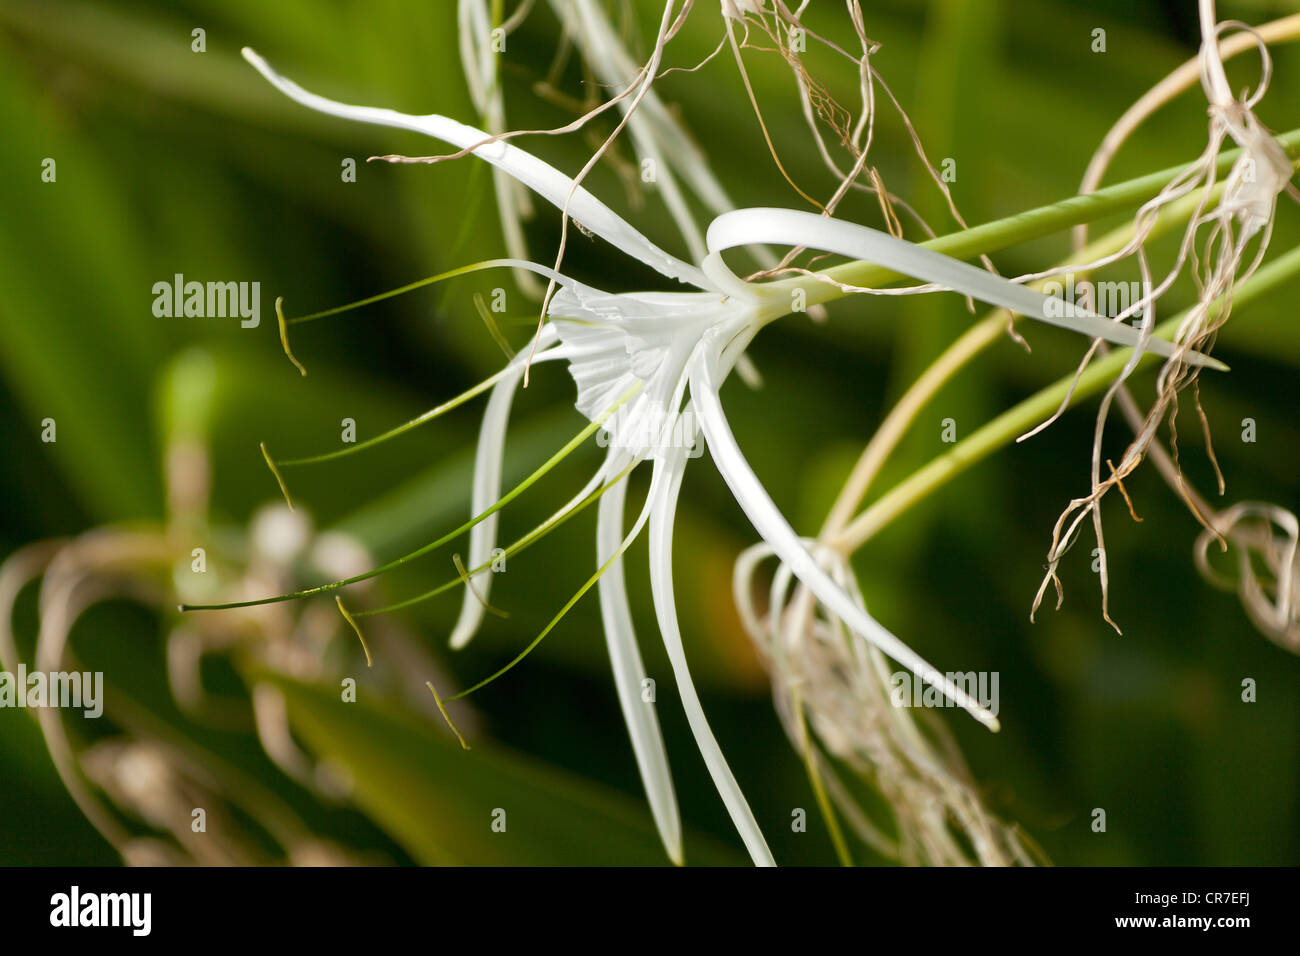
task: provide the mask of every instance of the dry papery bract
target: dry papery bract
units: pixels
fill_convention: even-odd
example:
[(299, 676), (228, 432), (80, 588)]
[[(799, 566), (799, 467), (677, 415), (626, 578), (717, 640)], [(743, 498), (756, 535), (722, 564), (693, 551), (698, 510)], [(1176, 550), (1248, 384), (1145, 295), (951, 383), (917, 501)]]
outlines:
[[(169, 616), (177, 600), (232, 599), (292, 586), (302, 565), (328, 575), (346, 575), (373, 563), (364, 548), (344, 534), (314, 531), (307, 515), (273, 504), (256, 513), (246, 530), (206, 527), (207, 454), (197, 443), (181, 442), (169, 448), (168, 476), (173, 515), (165, 526), (100, 527), (70, 539), (36, 543), (13, 554), (0, 568), (0, 666), (11, 669), (24, 661), (14, 629), (14, 605), (28, 585), (39, 580), (37, 638), (31, 657), (35, 668), (49, 674), (78, 666), (71, 639), (79, 618), (98, 604), (123, 599)], [(177, 727), (168, 726), (123, 685), (108, 693), (103, 718), (111, 733), (81, 734), (56, 707), (34, 710), (52, 761), (67, 791), (96, 828), (130, 865), (354, 865), (372, 861), (317, 835), (291, 804)], [(248, 608), (236, 614), (184, 618), (173, 626), (164, 641), (166, 676), (172, 698), (187, 721), (217, 730), (255, 732), (266, 755), (285, 775), (328, 803), (348, 794), (351, 782), (329, 763), (320, 763), (299, 748), (291, 733), (283, 695), (269, 679), (249, 682), (250, 703), (207, 691), (201, 673), (204, 660), (219, 657), (305, 682), (331, 682), (356, 672), (360, 651), (328, 599), (295, 606), (280, 604)], [(381, 661), (371, 681), (406, 697), (438, 727), (446, 729), (415, 675), (445, 681), (425, 650), (395, 623), (374, 630)], [(462, 705), (457, 722), (471, 734), (476, 728), (475, 716)], [(363, 605), (371, 598), (363, 586), (348, 598)], [(208, 542), (201, 556), (194, 555), (194, 541)]]
[[(1173, 467), (1159, 469), (1211, 535), (1221, 537), (1235, 528), (1235, 520), (1222, 520), (1189, 486), (1178, 467), (1176, 423), (1181, 392), (1191, 384), (1206, 446), (1222, 495), (1225, 483), (1213, 453), (1209, 424), (1195, 388), (1198, 372), (1182, 360), (1187, 351), (1208, 351), (1231, 312), (1234, 288), (1256, 272), (1268, 249), (1279, 195), (1286, 190), (1295, 199), (1293, 163), (1253, 111), (1266, 92), (1273, 68), (1265, 37), (1293, 39), (1300, 33), (1300, 18), (1291, 17), (1257, 30), (1237, 21), (1217, 23), (1213, 0), (1199, 0), (1202, 41), (1195, 74), (1187, 66), (1168, 77), (1121, 119), (1091, 161), (1080, 192), (1095, 190), (1113, 154), (1146, 117), (1199, 77), (1209, 104), (1208, 143), (1198, 160), (1137, 212), (1134, 240), (1117, 254), (1069, 269), (1085, 273), (1135, 253), (1144, 293), (1116, 318), (1139, 317), (1144, 341), (1156, 326), (1157, 302), (1188, 266), (1199, 296), (1175, 333), (1176, 352), (1158, 370), (1153, 404), (1142, 413), (1126, 382), (1142, 355), (1138, 348), (1103, 397), (1094, 428), (1088, 494), (1072, 500), (1054, 526), (1046, 574), (1032, 605), (1036, 611), (1049, 584), (1056, 588), (1058, 608), (1064, 596), (1056, 568), (1065, 552), (1077, 541), (1084, 520), (1091, 516), (1098, 549), (1103, 617), (1118, 630), (1108, 611), (1109, 579), (1100, 505), (1107, 492), (1117, 487), (1133, 511), (1122, 483), (1159, 444), (1155, 434), (1161, 423), (1168, 421)], [(1202, 198), (1183, 235), (1173, 264), (1159, 283), (1154, 283), (1144, 243), (1162, 209), (1197, 190)], [(1234, 95), (1224, 73), (1223, 57), (1251, 48), (1258, 51), (1262, 71), (1255, 89)], [(1111, 406), (1118, 396), (1135, 435), (1116, 463), (1104, 457), (1102, 445)], [(1229, 138), (1243, 150), (1224, 180), (1218, 205), (1209, 208), (1216, 181), (1216, 157)], [(1082, 362), (1079, 373), (1106, 344), (1097, 342)], [(1086, 229), (1080, 226), (1075, 235), (1076, 251), (1086, 242)], [(1054, 420), (1055, 416), (1021, 438), (1029, 437)], [(1230, 42), (1222, 39), (1231, 30), (1241, 31)]]
[[(758, 611), (756, 570), (773, 552), (762, 543), (747, 550), (737, 561), (734, 578), (734, 597), (744, 625), (770, 672), (775, 706), (792, 745), (804, 754), (815, 789), (823, 788), (834, 806), (822, 808), (831, 827), (838, 812), (862, 841), (882, 856), (910, 865), (1034, 865), (1046, 860), (1041, 851), (1017, 826), (1002, 822), (989, 810), (941, 716), (933, 709), (902, 706), (890, 695), (896, 688), (888, 659), (876, 649), (854, 639), (841, 618), (796, 584), (787, 568), (780, 564), (772, 577), (765, 614)], [(882, 827), (837, 773), (836, 766), (846, 768), (881, 795), (890, 820)], [(832, 549), (820, 548), (817, 553), (835, 579), (865, 608), (865, 601), (847, 560)]]
[[(899, 209), (929, 238), (936, 233), (910, 204), (887, 190), (877, 168), (867, 161), (875, 137), (879, 89), (904, 125), (912, 148), (959, 226), (966, 227), (946, 182), (925, 153), (913, 123), (871, 59), (881, 46), (867, 36), (859, 0), (846, 4), (858, 52), (853, 52), (802, 24), (806, 3), (792, 9), (784, 3), (722, 2), (722, 37), (715, 51), (693, 67), (663, 67), (665, 50), (695, 8), (693, 0), (666, 3), (650, 56), (639, 66), (598, 0), (550, 0), (564, 31), (552, 73), (534, 88), (552, 101), (581, 112), (572, 122), (553, 129), (507, 130), (505, 94), (499, 72), (500, 57), (490, 52), (493, 32), (486, 0), (459, 0), (462, 59), (472, 99), (491, 142), (532, 135), (558, 135), (581, 131), (591, 134), (592, 156), (572, 180), (580, 185), (598, 161), (608, 159), (629, 188), (631, 199), (640, 201), (637, 177), (627, 172), (631, 164), (617, 156), (617, 141), (626, 128), (636, 155), (656, 168), (655, 188), (694, 259), (704, 257), (704, 237), (691, 207), (691, 195), (713, 216), (734, 207), (708, 160), (673, 110), (668, 109), (654, 88), (655, 80), (674, 73), (698, 71), (729, 46), (745, 83), (752, 109), (774, 163), (798, 195), (829, 217), (852, 189), (877, 196), (885, 225), (894, 236), (904, 234)], [(825, 200), (816, 199), (790, 178), (768, 132), (741, 51), (778, 55), (788, 66), (798, 86), (800, 109), (821, 157), (838, 184)], [(801, 56), (809, 41), (825, 46), (857, 79), (860, 100), (857, 115), (836, 101), (824, 84), (807, 69)], [(508, 249), (513, 258), (527, 258), (520, 220), (528, 215), (532, 205), (518, 184), (496, 172), (494, 183)], [(555, 88), (557, 75), (573, 44), (588, 78), (584, 100), (565, 98)], [(816, 275), (805, 267), (791, 265), (802, 249), (795, 247), (778, 261), (764, 248), (753, 253), (766, 267), (750, 279), (794, 273)], [(373, 158), (394, 162), (434, 163), (465, 156), (468, 149), (449, 154), (417, 157), (390, 155)], [(595, 134), (593, 123), (615, 105), (623, 115), (609, 134)], [(521, 24), (534, 7), (525, 2), (494, 32), (507, 34)], [(567, 217), (562, 221), (561, 248), (553, 268), (560, 270), (567, 238)], [(517, 269), (524, 291), (538, 291), (533, 277)], [(824, 313), (814, 305), (809, 314), (819, 319)], [(610, 92), (608, 99), (597, 97), (596, 89)], [(992, 272), (992, 262), (980, 257)]]

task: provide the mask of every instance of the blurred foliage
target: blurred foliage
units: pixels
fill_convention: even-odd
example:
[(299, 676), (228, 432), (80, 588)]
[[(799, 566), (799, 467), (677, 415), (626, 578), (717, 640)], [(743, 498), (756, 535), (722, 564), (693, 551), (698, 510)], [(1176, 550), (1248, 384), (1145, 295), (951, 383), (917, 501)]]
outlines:
[[(238, 58), (248, 44), (309, 87), (345, 100), (472, 119), (456, 49), (453, 4), (396, 0), (6, 0), (0, 7), (0, 335), (3, 522), (0, 551), (109, 523), (163, 518), (165, 438), (193, 427), (212, 448), (214, 520), (238, 526), (277, 493), (256, 449), (263, 439), (283, 457), (332, 448), (344, 416), (372, 435), (470, 386), (501, 359), (471, 303), (509, 276), (485, 273), (296, 330), (295, 349), (311, 373), (303, 380), (281, 355), (270, 301), (283, 294), (290, 315), (330, 307), (503, 251), (488, 175), (470, 161), (415, 168), (363, 163), (372, 154), (431, 151), (418, 135), (331, 121), (291, 105)], [(873, 612), (942, 669), (1000, 671), (1003, 732), (993, 737), (959, 716), (949, 720), (995, 811), (1022, 824), (1060, 864), (1291, 864), (1300, 848), (1300, 663), (1252, 629), (1235, 598), (1201, 582), (1190, 559), (1197, 525), (1149, 469), (1127, 484), (1144, 523), (1134, 526), (1115, 501), (1107, 509), (1116, 636), (1102, 621), (1084, 547), (1066, 563), (1066, 606), (1026, 621), (1056, 514), (1084, 486), (1095, 403), (1030, 442), (1004, 451), (885, 531), (855, 561)], [(290, 712), (304, 744), (352, 769), (359, 813), (305, 809), (324, 836), (395, 859), (425, 862), (662, 862), (614, 694), (593, 594), (523, 665), (473, 699), (495, 748), (464, 754), (392, 702), (369, 702), (346, 722), (319, 688), (290, 687)], [(1130, 102), (1196, 50), (1193, 4), (1044, 0), (889, 0), (870, 4), (866, 32), (884, 45), (872, 60), (916, 120), (933, 159), (956, 158), (955, 201), (972, 224), (1071, 196), (1095, 144)], [(793, 317), (764, 332), (750, 349), (765, 387), (727, 386), (728, 414), (760, 477), (800, 529), (814, 530), (876, 421), (917, 371), (972, 319), (959, 300), (841, 301), (823, 325)], [(765, 678), (730, 604), (730, 561), (754, 536), (716, 473), (690, 468), (678, 528), (678, 599), (691, 657), (714, 729), (781, 863), (834, 862), (801, 767), (771, 710)], [(361, 457), (291, 474), (294, 491), (323, 527), (347, 529), (381, 557), (412, 548), (466, 514), (477, 405)], [(1218, 345), (1233, 374), (1205, 377), (1202, 387), (1231, 501), (1252, 497), (1300, 507), (1294, 294), (1286, 289), (1233, 316)], [(492, 599), (510, 611), (456, 657), (442, 650), (459, 602), (453, 596), (413, 608), (404, 620), (463, 687), (492, 671), (535, 635), (594, 566), (594, 520), (586, 514), (513, 561)], [(63, 791), (28, 714), (0, 710), (0, 863), (105, 863), (116, 859)], [(799, 205), (766, 154), (734, 64), (725, 54), (700, 72), (667, 75), (657, 87), (694, 131), (738, 205)], [(880, 492), (941, 449), (939, 420), (954, 416), (961, 435), (1074, 366), (1080, 344), (1067, 334), (1031, 329), (1032, 357), (1007, 340), (941, 393), (879, 481)], [(744, 862), (673, 695), (659, 708), (695, 862)], [(548, 367), (517, 400), (506, 477), (525, 475), (581, 426), (567, 375)], [(542, 4), (510, 40), (506, 99), (510, 125), (541, 129), (573, 118), (533, 93), (552, 61), (557, 26)], [(823, 194), (833, 185), (807, 140), (787, 72), (771, 57), (749, 54), (757, 95), (791, 178)], [(73, 635), (123, 688), (129, 660), (158, 677), (160, 619), (116, 604), (86, 616)], [(1109, 182), (1191, 160), (1204, 144), (1204, 101), (1194, 91), (1157, 115), (1115, 161)], [(174, 276), (262, 282), (262, 323), (153, 316), (152, 286)], [(897, 121), (882, 121), (873, 155), (886, 182), (946, 230), (953, 228)], [(533, 527), (571, 494), (595, 460), (593, 449), (552, 473), (503, 517), (504, 540)], [(664, 247), (683, 252), (661, 205), (599, 166), (588, 184)], [(567, 269), (606, 289), (661, 286), (601, 243), (571, 240)], [(1259, 113), (1276, 130), (1299, 126), (1300, 47), (1277, 46), (1274, 85)], [(661, 688), (671, 688), (637, 548), (627, 570), (648, 667)], [(274, 772), (245, 737), (217, 737), (203, 744), (299, 805), (311, 800)], [(700, 4), (669, 58), (690, 66), (715, 48), (721, 32), (711, 5)], [(995, 256), (1004, 275), (1044, 268), (1067, 254), (1064, 234)], [(173, 372), (198, 356), (209, 379), (197, 423), (176, 409)], [(439, 557), (384, 579), (384, 592), (396, 600), (455, 574)], [(571, 172), (589, 155), (589, 141), (572, 136), (530, 139), (523, 145)], [(557, 220), (548, 206), (528, 227), (534, 259), (554, 255)], [(1259, 22), (1294, 10), (1292, 4), (1222, 2), (1219, 15)], [(506, 840), (490, 844), (487, 815), (505, 793), (520, 805)], [(1273, 242), (1282, 251), (1300, 237), (1295, 204), (1283, 201)], [(1212, 475), (1189, 426), (1182, 460), (1202, 488)], [(881, 214), (871, 197), (850, 197), (840, 214), (878, 226)], [(838, 32), (842, 7), (815, 3), (811, 21)], [(654, 33), (655, 3), (632, 4), (642, 40)], [(533, 308), (512, 290), (518, 342)], [(141, 704), (170, 722), (164, 685)], [(809, 808), (809, 833), (791, 833), (793, 807)], [(1089, 831), (1092, 808), (1108, 809), (1108, 833)], [(1259, 681), (1258, 703), (1239, 702), (1244, 677)], [(57, 419), (58, 443), (40, 442), (41, 419)], [(1255, 64), (1242, 56), (1229, 72), (1253, 83)], [(1258, 421), (1258, 442), (1238, 441), (1244, 417)], [(1090, 52), (1091, 30), (1107, 29), (1107, 53)], [(358, 159), (357, 182), (340, 181), (343, 158)], [(190, 52), (192, 28), (206, 29), (207, 52)], [(57, 160), (57, 183), (40, 181), (43, 158)], [(31, 595), (17, 617), (31, 639)]]

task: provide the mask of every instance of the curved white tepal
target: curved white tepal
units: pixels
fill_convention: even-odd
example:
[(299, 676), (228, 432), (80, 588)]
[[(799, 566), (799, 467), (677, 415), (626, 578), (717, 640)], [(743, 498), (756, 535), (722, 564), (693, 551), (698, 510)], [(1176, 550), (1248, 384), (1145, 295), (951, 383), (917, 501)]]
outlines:
[[(729, 248), (764, 243), (807, 247), (863, 260), (929, 283), (935, 283), (1033, 319), (1123, 346), (1137, 347), (1143, 334), (1133, 327), (1074, 307), (1068, 317), (1053, 314), (1051, 297), (954, 258), (869, 227), (808, 212), (778, 208), (747, 208), (722, 214), (713, 220), (706, 235), (710, 253), (717, 254)], [(1228, 366), (1209, 356), (1188, 350), (1181, 356), (1187, 363), (1226, 371)], [(1173, 356), (1174, 345), (1166, 340), (1149, 337), (1142, 349), (1167, 358)]]

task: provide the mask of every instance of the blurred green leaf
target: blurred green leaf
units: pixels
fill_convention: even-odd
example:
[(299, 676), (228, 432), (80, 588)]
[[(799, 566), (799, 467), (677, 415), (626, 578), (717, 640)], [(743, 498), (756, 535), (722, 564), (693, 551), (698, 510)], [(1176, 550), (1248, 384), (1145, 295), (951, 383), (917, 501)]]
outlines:
[[(646, 807), (531, 759), (479, 742), (466, 753), (450, 734), (437, 732), (425, 719), (384, 703), (341, 702), (339, 692), (278, 677), (270, 678), (286, 695), (292, 725), (317, 753), (344, 768), (355, 783), (354, 800), (423, 864), (524, 865), (667, 865), (667, 859)], [(703, 840), (686, 837), (687, 861), (708, 865), (740, 864), (745, 860)], [(505, 832), (493, 831), (494, 812), (505, 811)]]

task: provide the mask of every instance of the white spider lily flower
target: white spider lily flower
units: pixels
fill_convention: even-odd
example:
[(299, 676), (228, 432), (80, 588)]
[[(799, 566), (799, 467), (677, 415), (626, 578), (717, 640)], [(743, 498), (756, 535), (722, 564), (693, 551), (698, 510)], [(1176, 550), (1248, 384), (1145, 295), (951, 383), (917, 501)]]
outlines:
[[(587, 230), (667, 277), (692, 285), (699, 291), (612, 294), (593, 289), (537, 264), (511, 261), (554, 279), (562, 288), (552, 299), (533, 361), (565, 360), (576, 383), (578, 411), (610, 429), (610, 448), (598, 473), (566, 509), (603, 484), (611, 486), (600, 502), (597, 533), (602, 614), (619, 696), (656, 824), (672, 859), (681, 862), (680, 824), (658, 720), (640, 697), (644, 671), (633, 631), (620, 557), (649, 522), (651, 588), (658, 621), (689, 723), (717, 788), (755, 863), (774, 863), (760, 829), (710, 729), (689, 674), (675, 608), (671, 556), (676, 503), (688, 456), (687, 443), (671, 437), (694, 431), (693, 412), (723, 478), (762, 538), (814, 595), (866, 641), (937, 688), (993, 730), (998, 720), (951, 680), (878, 623), (826, 573), (786, 521), (746, 461), (722, 411), (719, 389), (759, 329), (793, 310), (792, 284), (749, 284), (732, 273), (721, 257), (724, 250), (757, 242), (801, 246), (862, 259), (1067, 328), (1123, 345), (1138, 345), (1138, 331), (1077, 310), (1068, 317), (1056, 317), (1047, 297), (967, 264), (866, 227), (794, 210), (750, 209), (723, 213), (709, 226), (705, 260), (697, 267), (666, 253), (569, 177), (520, 149), (441, 115), (412, 116), (385, 109), (346, 105), (312, 94), (276, 73), (261, 57), (246, 48), (243, 55), (278, 89), (307, 107), (342, 118), (418, 131), (470, 151), (519, 180)], [(470, 567), (481, 567), (495, 541), (495, 513), (486, 514), (497, 503), (509, 406), (529, 356), (522, 351), (495, 381), (480, 435), (474, 480)], [(631, 530), (624, 535), (625, 476), (646, 458), (654, 462), (650, 490)], [(477, 587), (468, 587), (452, 644), (462, 646), (479, 626), (487, 593), (488, 574)], [(843, 290), (812, 277), (799, 286), (812, 303), (843, 295)], [(1169, 343), (1150, 339), (1149, 350), (1169, 355)]]

